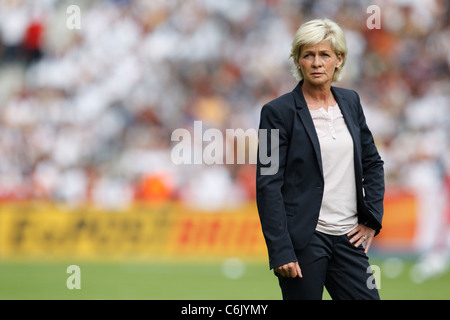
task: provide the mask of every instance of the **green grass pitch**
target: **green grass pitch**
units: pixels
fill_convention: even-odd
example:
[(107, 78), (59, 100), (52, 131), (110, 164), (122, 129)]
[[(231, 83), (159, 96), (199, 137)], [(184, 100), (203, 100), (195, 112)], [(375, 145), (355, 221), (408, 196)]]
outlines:
[[(61, 262), (0, 262), (0, 300), (17, 299), (21, 300), (34, 299), (42, 300), (55, 299), (106, 299), (193, 300), (201, 299), (212, 300), (227, 299), (234, 300), (276, 300), (281, 298), (277, 280), (264, 262), (248, 262), (240, 266), (235, 274), (227, 277), (223, 270), (224, 265), (220, 262), (191, 263), (185, 262), (146, 263), (106, 262), (80, 262), (72, 261), (67, 263)], [(401, 272), (394, 278), (385, 277), (381, 268), (381, 285), (380, 294), (382, 299), (450, 299), (450, 271), (420, 283), (411, 280), (410, 271), (414, 262), (405, 262)], [(80, 266), (79, 289), (68, 289), (66, 282), (72, 274), (65, 272), (71, 263)], [(383, 261), (379, 260), (371, 263), (382, 265)], [(324, 292), (324, 299), (329, 299), (328, 293)]]

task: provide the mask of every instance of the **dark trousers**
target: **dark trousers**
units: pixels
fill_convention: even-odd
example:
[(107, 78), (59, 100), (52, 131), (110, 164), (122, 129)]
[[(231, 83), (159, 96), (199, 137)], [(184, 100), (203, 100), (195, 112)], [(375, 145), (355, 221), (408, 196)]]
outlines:
[(303, 278), (290, 278), (282, 277), (276, 272), (282, 292), (283, 300), (322, 300), (324, 285), (332, 299), (341, 300), (348, 300), (352, 299), (361, 300), (380, 300), (378, 289), (373, 286), (373, 278), (368, 258), (364, 252), (363, 246), (356, 247), (351, 243), (346, 235), (334, 236), (315, 231), (310, 243), (303, 249), (296, 252), (297, 258), (302, 272)]

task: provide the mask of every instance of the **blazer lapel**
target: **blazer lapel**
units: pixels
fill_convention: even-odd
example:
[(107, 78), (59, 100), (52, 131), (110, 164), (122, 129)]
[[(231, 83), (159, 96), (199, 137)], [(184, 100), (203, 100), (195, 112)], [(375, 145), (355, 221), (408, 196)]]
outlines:
[[(320, 169), (323, 177), (323, 171), (320, 147), (320, 145), (313, 121), (302, 92), (301, 87), (304, 81), (301, 81), (293, 91), (298, 114), (301, 120), (313, 146)], [(359, 125), (351, 114), (349, 103), (345, 97), (343, 96), (332, 86), (331, 89), (332, 93), (340, 108), (354, 144), (355, 165), (360, 162), (361, 147), (359, 137), (356, 131), (356, 129)]]
[(318, 138), (313, 121), (302, 92), (301, 87), (304, 81), (301, 81), (293, 91), (298, 114), (308, 135), (313, 146), (322, 176), (323, 178), (323, 172), (322, 161), (321, 157), (320, 144)]
[(354, 147), (355, 160), (359, 160), (355, 164), (360, 162), (359, 156), (361, 153), (361, 149), (360, 140), (358, 135), (356, 129), (359, 125), (356, 120), (351, 113), (352, 112), (350, 108), (349, 103), (346, 98), (341, 95), (334, 87), (331, 87), (331, 90), (335, 99), (336, 100), (343, 115), (344, 119), (353, 141)]

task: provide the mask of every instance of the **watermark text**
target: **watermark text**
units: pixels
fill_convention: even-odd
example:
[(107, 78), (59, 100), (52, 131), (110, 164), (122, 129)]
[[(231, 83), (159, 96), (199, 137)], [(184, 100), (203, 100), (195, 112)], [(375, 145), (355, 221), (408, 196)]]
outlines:
[(171, 159), (174, 164), (205, 164), (209, 165), (216, 164), (256, 164), (258, 158), (262, 165), (261, 170), (261, 175), (272, 175), (277, 173), (279, 168), (279, 129), (274, 129), (270, 130), (264, 129), (226, 129), (225, 134), (220, 130), (216, 128), (209, 128), (204, 131), (202, 121), (194, 121), (193, 130), (193, 135), (188, 129), (182, 128), (175, 129), (171, 135), (171, 141), (176, 142), (171, 151)]

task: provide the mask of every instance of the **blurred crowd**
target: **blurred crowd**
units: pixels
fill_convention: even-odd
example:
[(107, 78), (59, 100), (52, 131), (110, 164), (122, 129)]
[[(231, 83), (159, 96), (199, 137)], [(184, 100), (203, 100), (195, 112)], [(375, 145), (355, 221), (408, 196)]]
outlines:
[[(388, 192), (400, 189), (420, 191), (425, 206), (439, 203), (445, 209), (446, 179), (449, 175), (450, 53), (450, 4), (445, 0), (358, 1), (354, 0), (321, 1), (301, 0), (156, 0), (76, 1), (79, 11), (67, 10), (74, 3), (62, 0), (1, 0), (0, 5), (0, 199), (44, 199), (71, 204), (90, 203), (109, 208), (122, 208), (137, 200), (158, 202), (172, 199), (211, 209), (252, 200), (255, 196), (255, 165), (250, 163), (230, 165), (175, 165), (171, 160), (171, 133), (178, 128), (192, 129), (195, 120), (201, 120), (204, 128), (216, 128), (224, 132), (228, 128), (257, 129), (260, 109), (264, 103), (293, 89), (297, 83), (290, 73), (292, 63), (288, 58), (294, 33), (301, 24), (313, 18), (331, 18), (341, 25), (347, 37), (348, 57), (342, 80), (334, 85), (355, 89), (360, 95), (367, 119), (385, 163)], [(381, 29), (369, 29), (366, 22), (372, 13), (366, 10), (373, 3), (381, 9)]]

